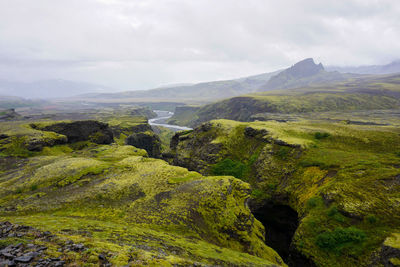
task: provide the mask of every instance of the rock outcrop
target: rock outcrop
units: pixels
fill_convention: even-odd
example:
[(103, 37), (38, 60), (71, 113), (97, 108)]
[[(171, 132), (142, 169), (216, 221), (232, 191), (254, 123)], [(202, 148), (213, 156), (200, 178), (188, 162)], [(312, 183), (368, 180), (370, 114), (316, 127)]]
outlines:
[(381, 264), (385, 267), (391, 267), (400, 266), (400, 234), (398, 233), (394, 233), (387, 238), (386, 238), (382, 246), (380, 251), (377, 256), (373, 258), (373, 264), (377, 266), (377, 265)]
[(148, 154), (150, 157), (159, 158), (161, 155), (161, 142), (158, 136), (151, 131), (145, 131), (147, 132), (142, 132), (134, 133), (126, 138), (125, 140), (125, 144), (130, 145), (146, 150)]
[(85, 120), (87, 121), (82, 121), (64, 122), (56, 123), (42, 127), (33, 124), (32, 127), (45, 131), (50, 131), (58, 133), (64, 135), (68, 138), (68, 142), (72, 143), (80, 141), (90, 141), (94, 143), (101, 144), (109, 144), (113, 142), (113, 134), (108, 124), (92, 120)]

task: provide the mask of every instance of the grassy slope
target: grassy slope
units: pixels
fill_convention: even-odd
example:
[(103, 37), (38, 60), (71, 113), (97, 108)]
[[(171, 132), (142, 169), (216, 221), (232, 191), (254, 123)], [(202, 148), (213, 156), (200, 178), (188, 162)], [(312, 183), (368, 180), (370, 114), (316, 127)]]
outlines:
[[(248, 121), (253, 114), (269, 112), (272, 113), (299, 113), (312, 112), (335, 111), (373, 110), (384, 109), (398, 109), (400, 105), (400, 75), (387, 75), (385, 76), (379, 76), (353, 79), (343, 82), (325, 85), (285, 90), (277, 90), (242, 96), (229, 99), (207, 105), (197, 111), (189, 125), (194, 126), (209, 120), (221, 118)], [(170, 119), (180, 120), (174, 117)]]
[[(204, 177), (197, 173), (178, 167), (171, 166), (161, 160), (147, 158), (145, 151), (129, 146), (87, 144), (75, 144), (46, 147), (43, 151), (26, 154), (26, 159), (4, 157), (6, 153), (15, 151), (3, 150), (2, 165), (0, 179), (0, 219), (16, 223), (34, 226), (45, 231), (50, 230), (63, 240), (71, 239), (77, 242), (83, 242), (90, 249), (81, 255), (78, 253), (62, 254), (49, 244), (49, 256), (61, 256), (68, 262), (75, 262), (79, 264), (97, 264), (96, 255), (105, 250), (111, 254), (111, 262), (115, 265), (134, 263), (158, 265), (167, 265), (178, 264), (187, 265), (199, 262), (206, 264), (269, 266), (281, 261), (278, 255), (263, 243), (263, 226), (253, 218), (249, 210), (244, 204), (249, 195), (249, 188), (247, 184), (231, 177)], [(20, 133), (24, 136), (40, 135), (40, 131), (27, 128), (24, 124), (15, 123), (11, 125), (7, 124), (8, 133)], [(14, 243), (19, 240), (2, 240), (2, 244)], [(41, 242), (33, 239), (25, 242)]]
[[(289, 196), (288, 204), (298, 212), (302, 219), (294, 238), (294, 246), (305, 255), (311, 258), (320, 266), (368, 266), (374, 251), (378, 251), (385, 239), (393, 233), (400, 232), (400, 209), (398, 204), (400, 200), (399, 168), (400, 164), (400, 144), (399, 139), (400, 131), (399, 127), (377, 126), (359, 126), (340, 123), (306, 122), (308, 121), (286, 123), (270, 122), (258, 122), (246, 123), (224, 120), (212, 121), (212, 127), (205, 131), (196, 130), (181, 141), (176, 150), (181, 160), (198, 167), (202, 172), (223, 174), (224, 166), (226, 173), (235, 174), (252, 185), (254, 199), (260, 203), (278, 196)], [(268, 134), (249, 137), (244, 134), (247, 126), (261, 130), (267, 130)], [(277, 144), (275, 140), (280, 140), (290, 144), (302, 146), (297, 148)], [(198, 148), (197, 143), (202, 143), (202, 147)], [(227, 163), (226, 158), (234, 162)], [(232, 173), (232, 169), (236, 169), (236, 173)], [(213, 151), (212, 155), (206, 152)]]

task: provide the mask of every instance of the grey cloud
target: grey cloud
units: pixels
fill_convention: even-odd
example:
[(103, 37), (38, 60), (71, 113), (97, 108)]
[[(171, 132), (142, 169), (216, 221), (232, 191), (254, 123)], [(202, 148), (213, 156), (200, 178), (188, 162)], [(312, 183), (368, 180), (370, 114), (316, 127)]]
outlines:
[(167, 83), (188, 82), (230, 78), (270, 71), (287, 66), (306, 57), (313, 57), (324, 64), (343, 65), (378, 64), (398, 58), (400, 50), (400, 2), (396, 0), (352, 0), (330, 1), (311, 0), (307, 1), (293, 0), (272, 1), (262, 0), (201, 0), (73, 0), (65, 1), (43, 0), (0, 0), (0, 78), (27, 80), (60, 78), (86, 81), (103, 84), (117, 89), (144, 89)]

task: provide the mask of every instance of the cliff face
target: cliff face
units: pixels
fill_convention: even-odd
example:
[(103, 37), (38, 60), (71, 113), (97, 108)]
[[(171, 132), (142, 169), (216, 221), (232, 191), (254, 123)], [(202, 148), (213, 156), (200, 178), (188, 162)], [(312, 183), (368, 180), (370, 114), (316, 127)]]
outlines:
[(58, 133), (66, 136), (69, 143), (72, 143), (82, 141), (91, 141), (95, 143), (102, 144), (109, 144), (113, 142), (113, 134), (108, 124), (92, 120), (85, 121), (63, 122), (50, 124), (43, 127), (37, 126), (33, 123), (32, 126), (44, 131), (48, 131)]
[[(218, 175), (233, 175), (251, 184), (252, 192), (251, 208), (255, 215), (265, 226), (267, 230), (266, 242), (281, 253), (293, 267), (301, 264), (323, 266), (368, 266), (372, 264), (390, 266), (389, 262), (400, 260), (398, 254), (386, 252), (395, 250), (392, 246), (390, 250), (383, 245), (385, 239), (400, 232), (399, 180), (400, 172), (398, 168), (400, 164), (398, 134), (398, 128), (374, 126), (357, 126), (338, 123), (332, 124), (301, 122), (282, 123), (272, 122), (257, 122), (245, 123), (223, 120), (220, 120), (201, 125), (192, 132), (176, 134), (172, 147), (176, 154), (174, 163), (205, 174)], [(293, 222), (288, 225), (282, 222)]]

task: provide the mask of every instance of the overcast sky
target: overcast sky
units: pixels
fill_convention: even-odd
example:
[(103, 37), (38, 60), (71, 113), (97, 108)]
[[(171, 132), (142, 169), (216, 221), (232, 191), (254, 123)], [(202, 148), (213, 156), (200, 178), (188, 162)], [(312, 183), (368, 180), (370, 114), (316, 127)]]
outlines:
[(27, 81), (56, 78), (83, 81), (101, 84), (120, 90), (146, 89), (165, 84), (194, 82), (233, 78), (270, 71), (289, 66), (302, 59), (310, 57), (326, 65), (354, 65), (387, 63), (400, 57), (400, 0), (394, 0), (270, 0), (77, 0), (0, 0), (0, 79)]

